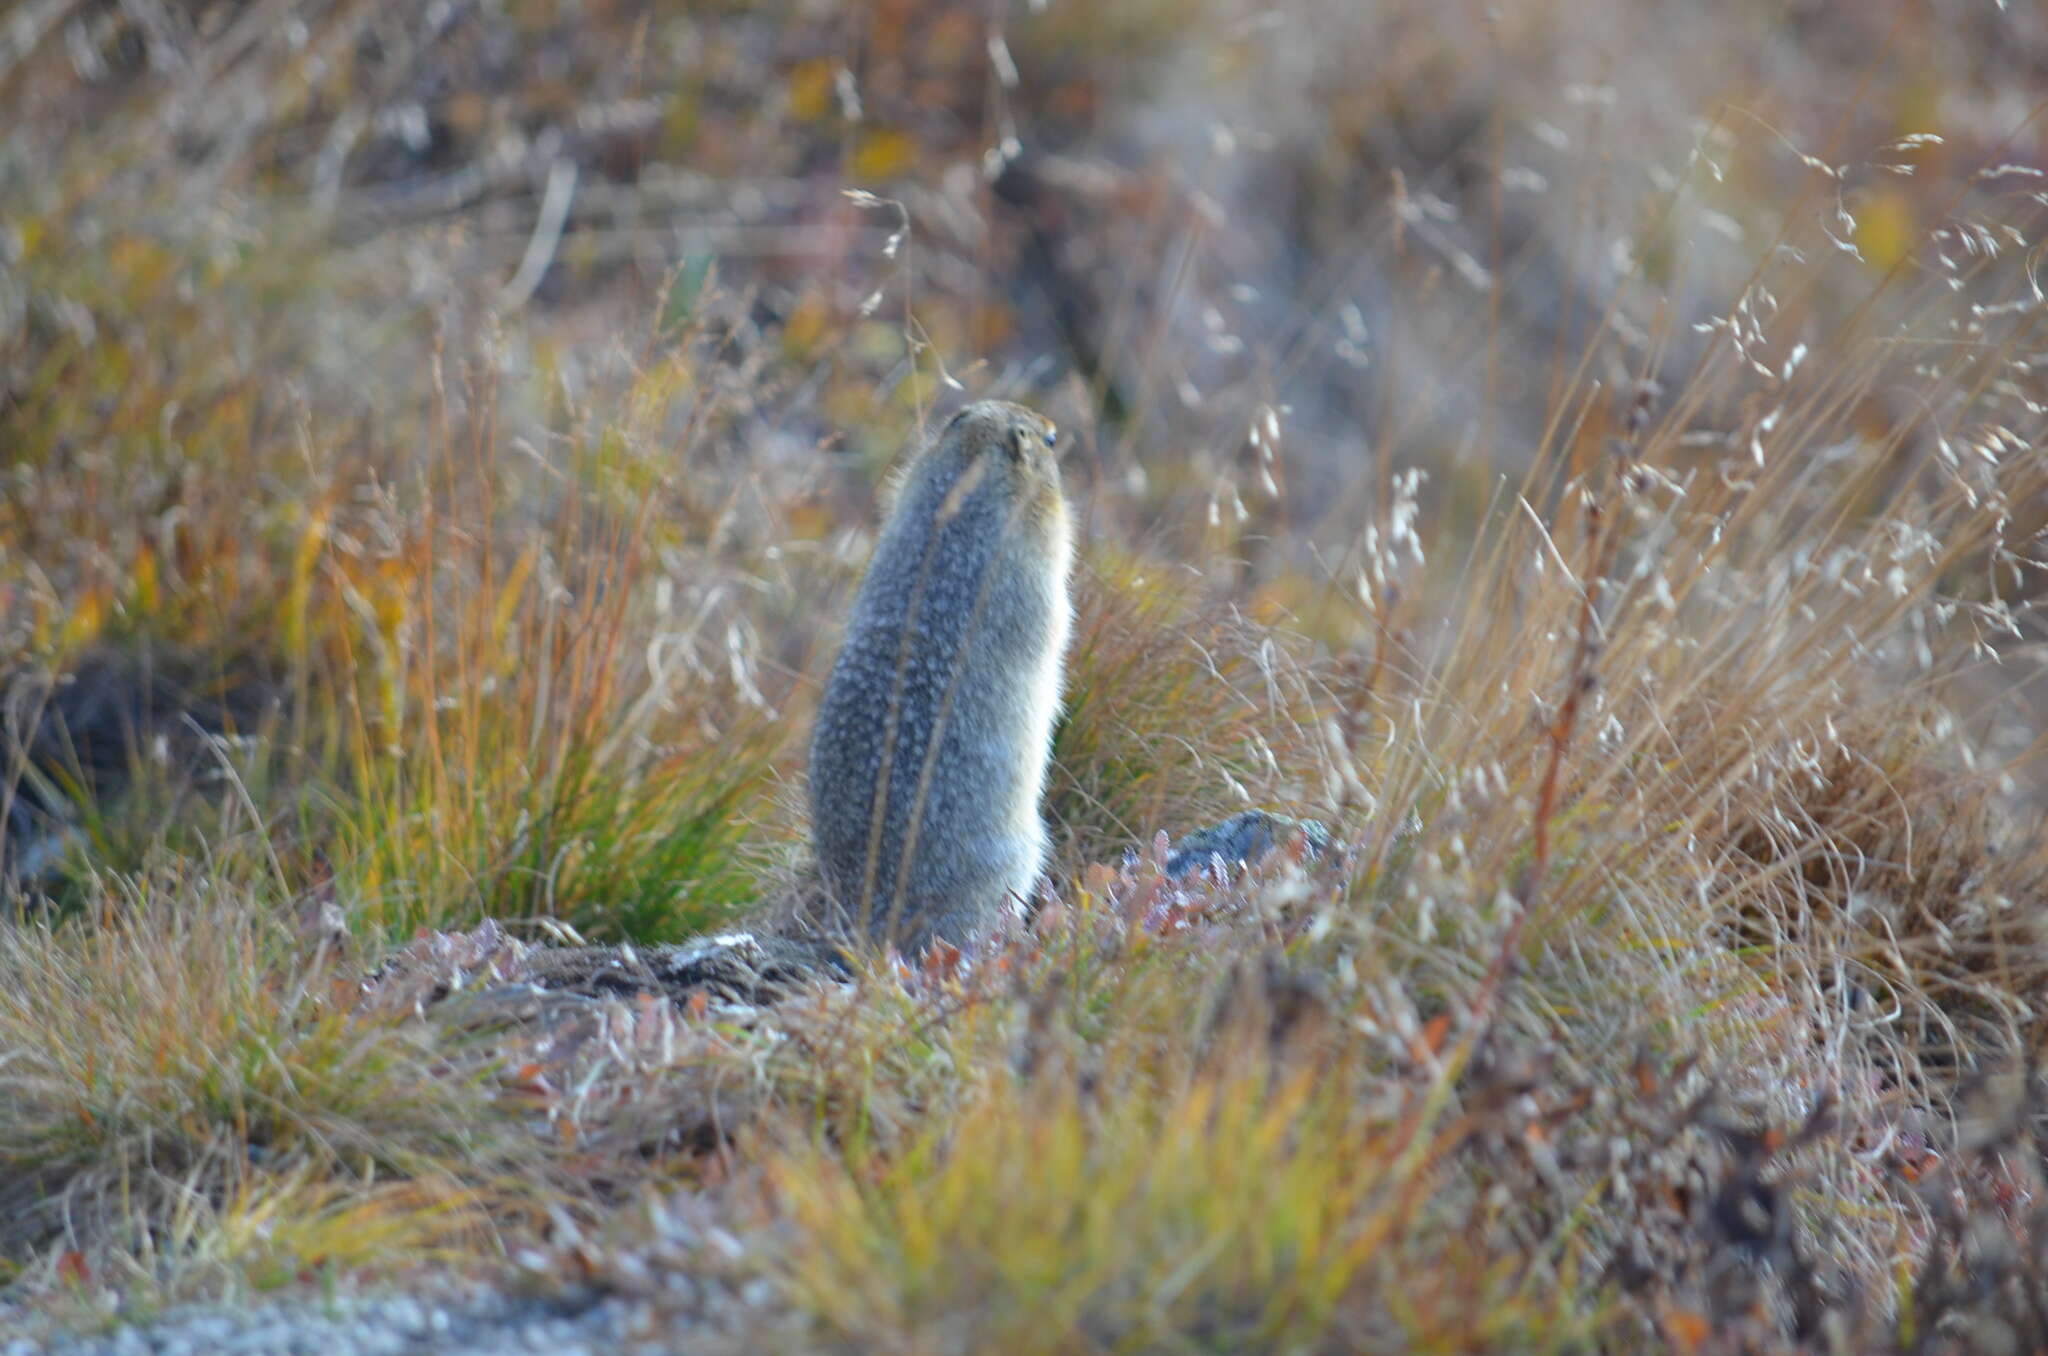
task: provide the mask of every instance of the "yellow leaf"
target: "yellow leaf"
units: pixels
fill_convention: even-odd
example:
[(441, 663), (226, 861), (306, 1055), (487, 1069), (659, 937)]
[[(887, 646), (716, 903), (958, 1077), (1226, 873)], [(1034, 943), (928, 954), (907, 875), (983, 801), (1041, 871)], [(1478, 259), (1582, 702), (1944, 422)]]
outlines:
[(801, 359), (810, 355), (823, 337), (830, 317), (829, 306), (817, 292), (807, 292), (793, 309), (784, 325), (782, 336), (784, 350), (792, 358)]
[(833, 65), (828, 59), (819, 58), (800, 63), (791, 72), (788, 83), (788, 104), (790, 115), (794, 120), (806, 122), (821, 120), (831, 112), (833, 104)]
[(884, 128), (871, 131), (862, 136), (854, 151), (849, 168), (852, 178), (864, 181), (887, 179), (905, 171), (915, 162), (917, 146), (911, 137), (901, 131)]
[(1877, 191), (1856, 213), (1855, 243), (1871, 267), (1887, 273), (1906, 257), (1918, 240), (1919, 232), (1913, 207), (1903, 194), (1888, 187)]
[(160, 573), (154, 551), (145, 546), (138, 554), (130, 576), (131, 594), (136, 610), (144, 614), (155, 613), (160, 603)]
[(815, 541), (825, 538), (837, 524), (838, 517), (821, 504), (814, 500), (800, 502), (785, 510), (784, 535), (793, 540)]
[(72, 653), (97, 637), (102, 630), (107, 614), (109, 601), (106, 589), (97, 587), (86, 591), (60, 627), (57, 644), (60, 653)]

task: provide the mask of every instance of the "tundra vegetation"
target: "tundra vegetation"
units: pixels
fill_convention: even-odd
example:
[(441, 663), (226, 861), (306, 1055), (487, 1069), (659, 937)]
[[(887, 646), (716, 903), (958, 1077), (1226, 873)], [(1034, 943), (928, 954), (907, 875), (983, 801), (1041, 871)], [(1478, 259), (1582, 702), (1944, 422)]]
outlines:
[[(0, 936), (0, 1313), (90, 1328), (188, 1300), (465, 1282), (621, 1292), (692, 1349), (2000, 1351), (2048, 1348), (2048, 994), (2038, 600), (2048, 496), (2043, 270), (2048, 19), (1992, 0), (1163, 3), (638, 3), (634, 0), (23, 0), (0, 23), (0, 565), (10, 895)], [(1047, 804), (1055, 863), (1031, 925), (987, 950), (885, 959), (771, 1005), (521, 991), (537, 947), (680, 940), (734, 920), (797, 869), (804, 739), (893, 460), (935, 413), (981, 394), (1023, 399), (1059, 422), (1080, 529), (1079, 610)], [(1322, 819), (1336, 846), (1166, 879), (1164, 840), (1252, 805)]]

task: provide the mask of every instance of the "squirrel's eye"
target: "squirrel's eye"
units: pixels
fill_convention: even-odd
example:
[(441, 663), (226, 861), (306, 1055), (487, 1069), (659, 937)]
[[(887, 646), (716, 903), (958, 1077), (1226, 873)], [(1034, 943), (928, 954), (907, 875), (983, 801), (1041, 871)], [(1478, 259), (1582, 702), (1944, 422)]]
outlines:
[(1056, 428), (1048, 427), (1043, 436), (1045, 447), (1052, 448), (1056, 447), (1058, 438), (1058, 433)]

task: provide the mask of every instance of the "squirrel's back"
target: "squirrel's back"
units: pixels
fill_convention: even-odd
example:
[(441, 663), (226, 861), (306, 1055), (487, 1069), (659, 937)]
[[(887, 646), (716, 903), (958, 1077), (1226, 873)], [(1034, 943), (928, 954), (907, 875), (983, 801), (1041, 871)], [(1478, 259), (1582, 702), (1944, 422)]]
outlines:
[(1048, 836), (1039, 814), (1071, 620), (1068, 581), (1073, 551), (1071, 523), (1059, 483), (1052, 424), (1032, 411), (1005, 402), (985, 400), (964, 408), (907, 468), (857, 596), (844, 643), (825, 690), (812, 743), (809, 788), (814, 847), (834, 902), (873, 937), (912, 952), (937, 937), (960, 943), (996, 918), (1007, 900), (1027, 898), (1043, 866)]

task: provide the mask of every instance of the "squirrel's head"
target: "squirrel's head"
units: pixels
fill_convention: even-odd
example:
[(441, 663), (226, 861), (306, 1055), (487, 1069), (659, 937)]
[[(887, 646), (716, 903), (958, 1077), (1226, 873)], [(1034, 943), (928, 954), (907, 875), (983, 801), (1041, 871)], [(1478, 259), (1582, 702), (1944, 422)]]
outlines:
[(948, 501), (958, 503), (971, 495), (992, 490), (1006, 495), (1030, 520), (1064, 515), (1056, 451), (1059, 431), (1049, 419), (1023, 406), (1000, 400), (983, 400), (968, 405), (952, 416), (920, 463), (944, 476), (950, 483)]

